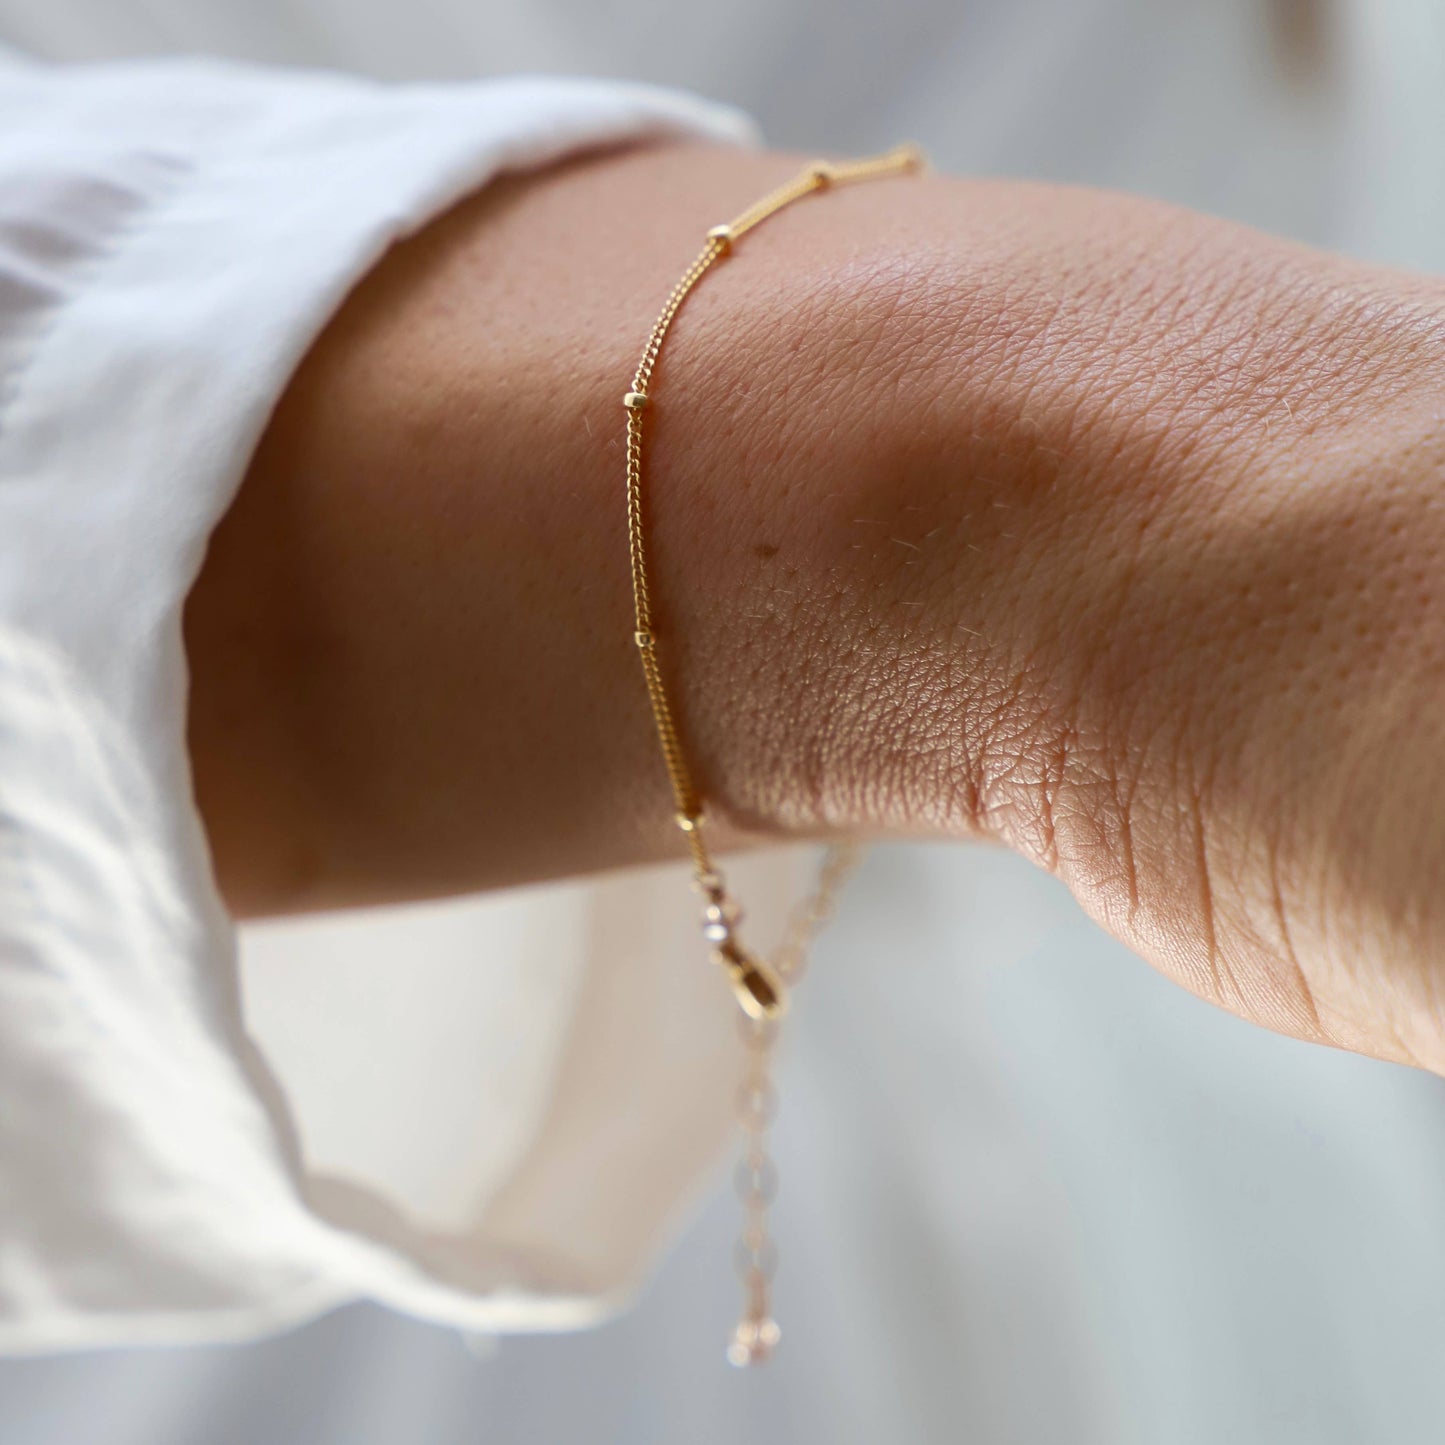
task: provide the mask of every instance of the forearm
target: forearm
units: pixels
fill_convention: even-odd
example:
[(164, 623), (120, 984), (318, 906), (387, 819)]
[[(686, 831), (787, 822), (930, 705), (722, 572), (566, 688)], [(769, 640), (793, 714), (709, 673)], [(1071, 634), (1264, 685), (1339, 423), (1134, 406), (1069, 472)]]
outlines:
[[(631, 636), (622, 481), (622, 394), (652, 317), (697, 238), (697, 216), (740, 207), (789, 168), (788, 160), (720, 149), (671, 146), (600, 157), (493, 187), (390, 256), (354, 295), (293, 381), (234, 508), (218, 532), (186, 619), (194, 673), (192, 736), (200, 797), (228, 898), (243, 911), (270, 911), (493, 886), (670, 855), (677, 841)], [(711, 758), (701, 727), (714, 707), (761, 702), (741, 670), (762, 663), (738, 646), (761, 559), (735, 535), (753, 517), (777, 529), (767, 492), (800, 481), (773, 464), (738, 507), (736, 439), (768, 440), (761, 427), (740, 426), (735, 404), (760, 338), (776, 377), (767, 285), (784, 281), (781, 257), (770, 268), (723, 280), (689, 305), (657, 415), (652, 513), (669, 649), (707, 660), (707, 689), (687, 718), (711, 794), (724, 775), (744, 808), (770, 769), (750, 732)], [(679, 609), (701, 603), (704, 586), (729, 595), (698, 635)], [(692, 367), (681, 359), (687, 330), (699, 338)]]
[[(1440, 291), (1163, 207), (1082, 192), (930, 178), (839, 191), (795, 208), (750, 237), (687, 304), (657, 379), (648, 479), (663, 645), (705, 794), (738, 837), (861, 831), (993, 835), (1058, 871), (1109, 925), (1192, 986), (1278, 1025), (1354, 1043), (1344, 1011), (1317, 1027), (1318, 998), (1290, 973), (1301, 930), (1342, 941), (1400, 914), (1400, 853), (1434, 845), (1395, 826), (1355, 851), (1338, 847), (1341, 825), (1371, 830), (1381, 790), (1439, 786), (1440, 515), (1421, 479), (1440, 476)], [(349, 302), (290, 389), (208, 562), (187, 619), (195, 678), (193, 738), (201, 800), (230, 898), (245, 909), (300, 907), (481, 887), (671, 855), (677, 843), (630, 635), (623, 518), (620, 398), (651, 317), (704, 231), (791, 172), (795, 158), (672, 147), (601, 158), (492, 189), (394, 254)], [(1347, 922), (1314, 907), (1344, 866), (1379, 875), (1350, 885)], [(1413, 870), (1403, 913), (1428, 935), (1435, 926)], [(1316, 985), (1335, 954), (1315, 939)]]

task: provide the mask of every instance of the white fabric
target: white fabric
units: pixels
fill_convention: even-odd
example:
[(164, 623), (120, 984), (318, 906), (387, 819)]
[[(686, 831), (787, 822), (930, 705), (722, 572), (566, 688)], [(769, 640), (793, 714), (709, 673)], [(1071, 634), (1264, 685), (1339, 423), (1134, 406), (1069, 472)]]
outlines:
[[(240, 1015), (233, 936), (212, 884), (184, 748), (185, 669), (178, 618), (210, 529), (225, 509), (287, 375), (347, 290), (388, 244), (502, 170), (538, 166), (582, 145), (670, 131), (748, 139), (738, 112), (639, 86), (536, 79), (396, 88), (317, 73), (260, 72), (203, 60), (59, 69), (11, 59), (0, 67), (0, 1350), (20, 1351), (139, 1339), (193, 1339), (259, 1330), (359, 1295), (479, 1328), (532, 1328), (582, 1324), (631, 1283), (721, 1135), (726, 1089), (694, 1112), (666, 1013), (691, 1006), (694, 976), (672, 969), (647, 996), (656, 1043), (611, 1095), (577, 1074), (589, 1054), (632, 1026), (587, 969), (611, 927), (577, 891), (554, 897), (549, 953), (524, 985), (477, 968), (436, 979), (413, 957), (387, 960), (407, 985), (415, 1041), (476, 1017), (477, 1069), (446, 1081), (417, 1074), (391, 1118), (365, 1075), (402, 1013), (371, 1010), (355, 1078), (335, 1088), (320, 1164), (293, 1137), (290, 1107), (249, 1042)], [(327, 1176), (326, 1143), (340, 1136), (376, 1153), (377, 1140), (409, 1140), (413, 1155)], [(724, 1030), (701, 1030), (686, 1045), (725, 1077), (734, 1059)], [(305, 1019), (286, 1010), (303, 1061), (335, 1011), (322, 999)], [(452, 1104), (439, 1135), (420, 1117), (433, 1097)], [(361, 963), (333, 981), (350, 995), (367, 979)], [(678, 918), (648, 909), (663, 942)]]

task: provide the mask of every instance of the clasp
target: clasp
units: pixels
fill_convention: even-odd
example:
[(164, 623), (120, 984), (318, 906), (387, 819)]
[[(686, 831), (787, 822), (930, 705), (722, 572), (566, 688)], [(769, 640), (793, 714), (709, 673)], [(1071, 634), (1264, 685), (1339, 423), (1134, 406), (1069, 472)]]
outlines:
[(750, 955), (732, 936), (712, 949), (713, 960), (726, 971), (738, 1004), (749, 1017), (758, 1021), (774, 1021), (780, 1019), (787, 1010), (788, 1001), (785, 986), (775, 972), (766, 964)]

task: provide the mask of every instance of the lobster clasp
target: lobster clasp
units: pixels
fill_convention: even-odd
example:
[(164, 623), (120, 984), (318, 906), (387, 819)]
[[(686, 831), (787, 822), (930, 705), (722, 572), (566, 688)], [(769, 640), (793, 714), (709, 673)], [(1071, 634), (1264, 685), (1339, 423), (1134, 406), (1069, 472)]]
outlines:
[(712, 949), (713, 958), (726, 972), (739, 1005), (750, 1018), (760, 1021), (770, 1021), (780, 1019), (787, 1009), (787, 995), (785, 987), (777, 975), (769, 966), (753, 957), (734, 938), (730, 937)]

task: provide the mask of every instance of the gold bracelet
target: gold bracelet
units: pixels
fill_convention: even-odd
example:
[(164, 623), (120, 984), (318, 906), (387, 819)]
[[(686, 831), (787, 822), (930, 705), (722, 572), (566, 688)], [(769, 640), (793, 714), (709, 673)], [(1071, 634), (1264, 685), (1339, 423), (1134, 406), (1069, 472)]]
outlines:
[(744, 1211), (744, 1227), (735, 1253), (745, 1293), (743, 1314), (730, 1343), (727, 1358), (737, 1366), (765, 1360), (781, 1338), (769, 1299), (777, 1254), (768, 1231), (767, 1210), (777, 1180), (765, 1139), (776, 1101), (770, 1070), (777, 1023), (787, 1006), (789, 990), (802, 973), (809, 944), (832, 915), (839, 892), (860, 859), (856, 844), (837, 845), (826, 853), (815, 892), (797, 908), (771, 964), (757, 959), (743, 947), (736, 930), (742, 914), (712, 859), (703, 835), (703, 807), (687, 762), (659, 662), (643, 521), (643, 413), (654, 401), (649, 387), (666, 335), (687, 296), (715, 263), (731, 253), (740, 237), (777, 212), (808, 195), (840, 185), (920, 170), (924, 160), (918, 148), (906, 144), (877, 157), (839, 163), (815, 162), (731, 221), (708, 231), (704, 248), (672, 289), (652, 329), (624, 400), (627, 416), (626, 459), (627, 515), (635, 634), (656, 729), (675, 804), (675, 819), (690, 849), (695, 886), (704, 898), (701, 927), (712, 957), (729, 978), (741, 1015), (749, 1059), (737, 1110), (745, 1144), (735, 1180)]

